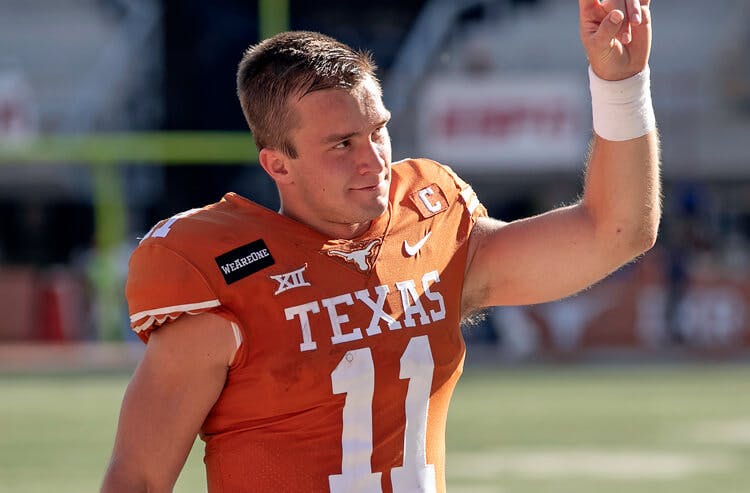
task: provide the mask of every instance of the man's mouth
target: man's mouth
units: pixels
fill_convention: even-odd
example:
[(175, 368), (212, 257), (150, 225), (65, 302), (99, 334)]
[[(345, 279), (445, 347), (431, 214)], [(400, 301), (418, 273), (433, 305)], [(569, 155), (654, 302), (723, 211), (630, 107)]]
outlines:
[(353, 187), (352, 190), (359, 191), (376, 191), (378, 190), (385, 185), (385, 184), (384, 180), (375, 184), (356, 187)]

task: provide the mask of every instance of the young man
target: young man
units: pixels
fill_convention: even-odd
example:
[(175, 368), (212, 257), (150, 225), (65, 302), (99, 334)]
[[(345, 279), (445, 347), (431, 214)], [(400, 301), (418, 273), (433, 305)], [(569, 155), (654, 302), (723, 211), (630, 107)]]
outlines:
[(149, 345), (125, 395), (112, 459), (103, 483), (102, 492), (170, 492), (197, 433), (205, 440), (209, 492), (444, 492), (444, 431), (450, 396), (463, 367), (464, 347), (458, 323), (468, 312), (486, 306), (547, 302), (577, 292), (647, 250), (655, 240), (660, 213), (657, 139), (648, 86), (647, 66), (651, 34), (648, 0), (580, 0), (581, 36), (590, 62), (595, 129), (582, 200), (577, 204), (509, 224), (488, 218), (470, 187), (445, 167), (421, 158), (391, 164), (388, 118), (370, 59), (342, 44), (316, 33), (284, 33), (248, 49), (239, 67), (237, 93), (259, 149), (259, 162), (277, 184), (282, 204), (278, 214), (231, 193), (215, 204), (183, 213), (154, 226), (132, 256), (127, 291), (133, 328)]

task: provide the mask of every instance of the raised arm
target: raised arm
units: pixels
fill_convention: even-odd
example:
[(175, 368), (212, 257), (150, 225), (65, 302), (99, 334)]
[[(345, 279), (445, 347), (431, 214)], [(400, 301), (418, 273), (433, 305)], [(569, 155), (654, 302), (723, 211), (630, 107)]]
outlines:
[(579, 0), (581, 38), (592, 69), (591, 80), (594, 111), (594, 134), (589, 155), (583, 195), (578, 203), (537, 216), (509, 223), (484, 218), (475, 227), (469, 243), (469, 260), (463, 296), (464, 312), (485, 306), (541, 303), (565, 297), (587, 287), (650, 248), (655, 242), (660, 215), (659, 148), (648, 87), (648, 61), (651, 43), (651, 17), (647, 0), (609, 0), (601, 3), (597, 0)]
[(171, 492), (205, 417), (217, 399), (226, 379), (228, 365), (236, 347), (233, 331), (228, 321), (214, 314), (206, 313), (193, 316), (183, 316), (152, 333), (144, 355), (129, 385), (124, 398), (112, 456), (102, 484), (101, 493), (156, 493)]

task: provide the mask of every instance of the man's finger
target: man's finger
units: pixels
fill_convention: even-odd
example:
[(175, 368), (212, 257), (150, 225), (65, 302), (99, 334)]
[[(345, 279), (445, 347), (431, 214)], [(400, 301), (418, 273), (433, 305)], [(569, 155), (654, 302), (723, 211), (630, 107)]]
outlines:
[(596, 34), (599, 42), (605, 44), (610, 47), (612, 46), (612, 40), (616, 38), (618, 35), (624, 22), (624, 13), (620, 10), (613, 10), (603, 19)]
[[(601, 4), (605, 11), (610, 14), (617, 10), (621, 11), (628, 20), (628, 13), (627, 2), (633, 1), (638, 2), (638, 0), (603, 0), (602, 4)], [(625, 22), (620, 24), (620, 30), (617, 37), (622, 44), (629, 44), (632, 39), (631, 25), (630, 22)]]
[(651, 18), (650, 7), (647, 5), (643, 5), (641, 6), (642, 18), (642, 22), (645, 23), (650, 24), (651, 22)]
[(626, 0), (626, 11), (627, 17), (631, 25), (639, 25), (642, 21), (642, 16), (640, 0)]

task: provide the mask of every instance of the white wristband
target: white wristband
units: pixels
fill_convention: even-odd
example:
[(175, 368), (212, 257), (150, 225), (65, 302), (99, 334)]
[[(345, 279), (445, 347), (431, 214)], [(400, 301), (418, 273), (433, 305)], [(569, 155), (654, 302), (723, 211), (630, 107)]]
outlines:
[(609, 81), (599, 78), (589, 65), (590, 90), (592, 99), (593, 128), (595, 133), (606, 140), (615, 141), (623, 141), (640, 137), (656, 129), (656, 122), (651, 98), (650, 85), (650, 71), (648, 66), (641, 72), (627, 79), (616, 81)]

